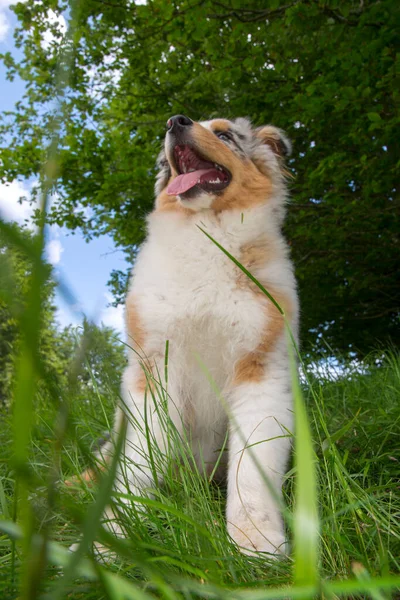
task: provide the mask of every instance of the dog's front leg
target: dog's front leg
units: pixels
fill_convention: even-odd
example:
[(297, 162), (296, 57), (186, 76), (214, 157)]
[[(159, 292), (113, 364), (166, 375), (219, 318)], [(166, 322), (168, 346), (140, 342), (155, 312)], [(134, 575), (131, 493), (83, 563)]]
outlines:
[(174, 402), (166, 391), (165, 382), (160, 382), (156, 385), (148, 378), (145, 385), (142, 377), (137, 376), (139, 372), (136, 365), (127, 368), (124, 374), (122, 387), (123, 395), (123, 407), (118, 407), (114, 437), (116, 440), (125, 420), (126, 426), (125, 438), (114, 482), (114, 488), (120, 519), (115, 519), (118, 510), (107, 508), (103, 521), (105, 526), (119, 536), (124, 536), (123, 523), (131, 510), (140, 513), (145, 512), (145, 503), (141, 502), (140, 497), (151, 496), (155, 488), (162, 484), (166, 468), (173, 457), (176, 439), (183, 431), (182, 418), (178, 409), (179, 395), (174, 393)]
[[(275, 378), (271, 375), (258, 382), (242, 382), (231, 391), (229, 406), (231, 413), (228, 480), (227, 521), (228, 532), (244, 553), (252, 553), (256, 551), (278, 554), (286, 551), (285, 532), (277, 498), (281, 498), (281, 487), (290, 452), (290, 432), (292, 427), (291, 396), (289, 376), (280, 370), (280, 376)], [(275, 492), (271, 492), (270, 485)]]

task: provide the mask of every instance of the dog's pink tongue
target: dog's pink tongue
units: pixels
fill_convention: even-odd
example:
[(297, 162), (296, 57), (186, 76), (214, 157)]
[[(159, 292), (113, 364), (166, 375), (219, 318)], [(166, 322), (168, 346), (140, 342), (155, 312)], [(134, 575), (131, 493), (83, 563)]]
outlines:
[(210, 169), (202, 169), (188, 173), (177, 176), (170, 184), (167, 189), (167, 195), (177, 195), (182, 194), (193, 187), (200, 182), (201, 176), (210, 171)]

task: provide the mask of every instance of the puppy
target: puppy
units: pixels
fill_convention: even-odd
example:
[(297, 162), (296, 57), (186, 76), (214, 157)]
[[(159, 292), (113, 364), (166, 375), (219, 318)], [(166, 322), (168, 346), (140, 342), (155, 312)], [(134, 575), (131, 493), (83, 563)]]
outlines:
[[(164, 149), (159, 156), (155, 208), (147, 219), (148, 235), (134, 267), (126, 302), (126, 322), (130, 351), (122, 385), (123, 407), (118, 408), (118, 420), (124, 412), (130, 415), (116, 486), (119, 491), (140, 495), (155, 485), (150, 460), (149, 440), (163, 450), (167, 444), (159, 412), (149, 405), (149, 391), (156, 381), (166, 390), (169, 414), (177, 431), (190, 441), (193, 454), (200, 468), (212, 473), (228, 431), (228, 458), (219, 462), (227, 476), (227, 496), (226, 519), (229, 534), (244, 553), (263, 552), (275, 554), (285, 550), (285, 534), (277, 500), (281, 494), (282, 481), (289, 455), (292, 424), (292, 396), (284, 318), (272, 301), (206, 234), (216, 241), (248, 270), (272, 296), (283, 310), (296, 339), (298, 324), (298, 301), (295, 280), (287, 246), (281, 231), (287, 197), (283, 159), (290, 153), (290, 143), (279, 129), (269, 126), (255, 129), (247, 119), (194, 122), (183, 114), (169, 118)], [(147, 423), (151, 436), (135, 424), (140, 421)], [(165, 367), (166, 340), (169, 344), (167, 371)]]

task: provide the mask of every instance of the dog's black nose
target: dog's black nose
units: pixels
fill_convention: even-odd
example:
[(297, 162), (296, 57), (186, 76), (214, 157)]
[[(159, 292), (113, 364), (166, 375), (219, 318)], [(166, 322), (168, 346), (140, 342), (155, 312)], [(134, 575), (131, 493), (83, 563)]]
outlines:
[(184, 115), (176, 115), (172, 117), (167, 121), (167, 128), (169, 132), (174, 132), (174, 133), (182, 130), (186, 127), (191, 126), (194, 122), (189, 118)]

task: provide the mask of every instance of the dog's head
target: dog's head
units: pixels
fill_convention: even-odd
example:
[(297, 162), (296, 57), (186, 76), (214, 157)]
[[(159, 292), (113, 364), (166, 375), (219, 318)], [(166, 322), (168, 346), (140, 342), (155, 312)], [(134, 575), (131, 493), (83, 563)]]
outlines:
[(282, 131), (272, 126), (266, 126), (255, 129), (247, 119), (237, 119), (233, 121), (218, 119), (198, 123), (183, 115), (177, 115), (168, 119), (165, 146), (158, 159), (159, 172), (156, 183), (157, 207), (161, 209), (172, 209), (182, 207), (193, 212), (211, 208), (217, 212), (229, 208), (237, 208), (241, 209), (266, 202), (270, 197), (284, 189), (284, 173), (283, 162), (285, 157), (290, 154), (290, 143)]

